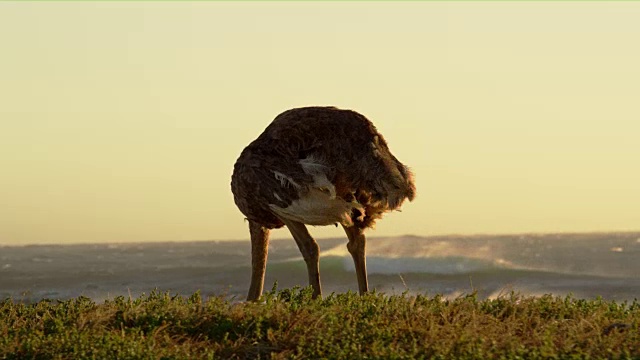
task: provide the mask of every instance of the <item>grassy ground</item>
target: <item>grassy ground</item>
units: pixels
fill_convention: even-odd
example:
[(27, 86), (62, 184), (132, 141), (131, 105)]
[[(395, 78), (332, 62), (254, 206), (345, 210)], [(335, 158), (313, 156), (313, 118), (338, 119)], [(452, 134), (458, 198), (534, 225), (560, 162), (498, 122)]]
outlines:
[(0, 302), (0, 359), (115, 359), (322, 358), (350, 359), (367, 358), (398, 359), (402, 358), (461, 359), (535, 359), (640, 358), (640, 302), (626, 303), (545, 296), (533, 298), (511, 294), (498, 299), (481, 301), (472, 295), (452, 300), (423, 296), (390, 296), (375, 293), (362, 297), (352, 293), (332, 295), (317, 301), (311, 300), (309, 289), (267, 292), (262, 303), (238, 303), (216, 296), (203, 301), (198, 293), (187, 298), (156, 292), (138, 299), (116, 298), (99, 305), (84, 297), (66, 301), (41, 301), (30, 305), (7, 300)]

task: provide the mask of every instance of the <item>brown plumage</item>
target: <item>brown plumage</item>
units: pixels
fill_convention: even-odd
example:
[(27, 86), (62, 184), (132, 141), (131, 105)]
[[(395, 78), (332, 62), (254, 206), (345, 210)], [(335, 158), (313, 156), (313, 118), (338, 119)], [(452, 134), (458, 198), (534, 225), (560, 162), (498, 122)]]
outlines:
[(319, 269), (319, 247), (307, 230), (305, 224), (316, 225), (342, 224), (349, 240), (347, 247), (354, 260), (360, 293), (368, 291), (365, 256), (365, 229), (372, 226), (385, 212), (398, 209), (405, 199), (414, 200), (415, 188), (411, 171), (391, 154), (383, 137), (369, 120), (357, 112), (329, 107), (307, 107), (288, 110), (277, 116), (261, 135), (244, 149), (234, 167), (231, 184), (236, 205), (249, 221), (252, 246), (252, 279), (247, 300), (256, 300), (261, 296), (266, 265), (269, 230), (287, 225), (306, 262), (314, 297), (321, 296)]

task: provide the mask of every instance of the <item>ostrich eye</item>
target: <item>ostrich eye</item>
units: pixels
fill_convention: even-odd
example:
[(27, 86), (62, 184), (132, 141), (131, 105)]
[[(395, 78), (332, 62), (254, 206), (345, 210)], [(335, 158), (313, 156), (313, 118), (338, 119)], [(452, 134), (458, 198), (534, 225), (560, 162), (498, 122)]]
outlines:
[(349, 202), (353, 202), (355, 200), (355, 196), (351, 193), (346, 194), (343, 198), (345, 201)]
[(305, 159), (310, 155), (311, 151), (309, 150), (300, 150), (298, 153), (298, 158), (301, 159)]

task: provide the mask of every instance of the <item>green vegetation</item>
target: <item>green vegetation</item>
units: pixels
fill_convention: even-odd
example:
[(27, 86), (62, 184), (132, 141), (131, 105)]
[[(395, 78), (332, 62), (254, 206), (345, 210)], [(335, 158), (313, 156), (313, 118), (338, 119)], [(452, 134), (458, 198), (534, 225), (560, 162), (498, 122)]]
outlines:
[(365, 358), (394, 359), (418, 358), (441, 359), (535, 359), (640, 358), (640, 302), (626, 303), (545, 296), (536, 298), (510, 294), (494, 300), (478, 300), (474, 294), (448, 301), (440, 297), (403, 295), (391, 296), (375, 293), (361, 297), (352, 293), (331, 295), (322, 300), (312, 300), (310, 289), (294, 289), (268, 292), (261, 303), (238, 303), (218, 296), (205, 300), (197, 293), (188, 298), (155, 292), (137, 299), (116, 298), (99, 305), (84, 297), (63, 301), (44, 300), (30, 305), (8, 300), (0, 301), (0, 359), (127, 359), (314, 358), (352, 359)]

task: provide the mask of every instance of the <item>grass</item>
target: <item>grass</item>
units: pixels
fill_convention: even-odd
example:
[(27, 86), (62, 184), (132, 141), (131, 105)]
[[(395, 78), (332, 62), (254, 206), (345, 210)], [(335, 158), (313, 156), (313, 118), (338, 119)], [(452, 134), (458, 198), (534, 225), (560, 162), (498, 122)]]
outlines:
[(64, 301), (45, 300), (29, 305), (8, 299), (0, 302), (0, 359), (264, 359), (268, 358), (397, 359), (425, 358), (432, 359), (583, 359), (597, 358), (620, 359), (640, 359), (640, 301), (632, 303), (544, 296), (535, 298), (511, 294), (493, 300), (478, 300), (474, 294), (447, 301), (439, 296), (409, 295), (390, 296), (374, 292), (362, 297), (352, 293), (331, 295), (321, 300), (312, 300), (310, 289), (277, 290), (266, 293), (261, 303), (234, 302), (223, 297), (213, 297), (203, 300), (199, 293), (186, 297), (157, 292), (135, 299), (120, 297), (97, 304), (85, 297)]

